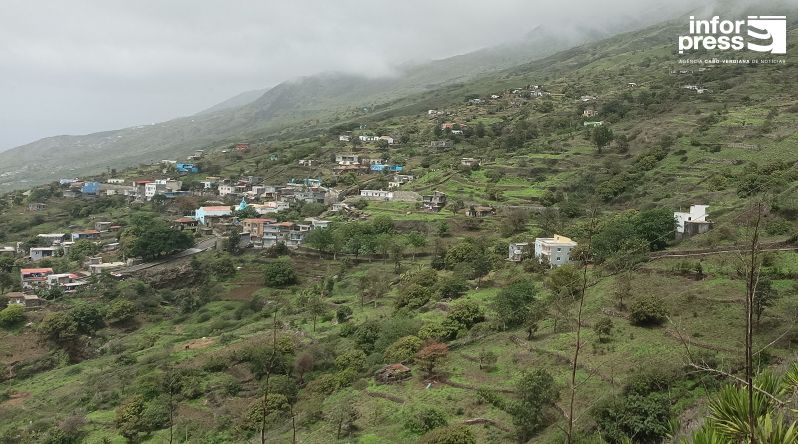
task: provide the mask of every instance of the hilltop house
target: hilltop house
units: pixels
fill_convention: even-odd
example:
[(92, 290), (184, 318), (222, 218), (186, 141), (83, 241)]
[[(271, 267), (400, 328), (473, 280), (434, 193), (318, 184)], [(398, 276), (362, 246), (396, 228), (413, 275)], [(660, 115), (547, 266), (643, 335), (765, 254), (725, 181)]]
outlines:
[(43, 203), (35, 202), (37, 203), (32, 203), (28, 204), (28, 210), (33, 212), (42, 211), (46, 209), (47, 205)]
[(242, 152), (240, 153), (246, 152), (248, 151), (250, 146), (249, 145), (248, 143), (237, 143), (234, 148), (236, 152)]
[(76, 291), (78, 287), (85, 285), (88, 283), (82, 276), (74, 273), (62, 273), (60, 274), (52, 274), (47, 277), (47, 286), (49, 287), (58, 286), (68, 293)]
[(451, 148), (454, 146), (454, 142), (450, 140), (436, 140), (430, 142), (430, 148), (440, 149), (444, 149)]
[(473, 166), (480, 165), (480, 161), (478, 159), (472, 158), (461, 158), (461, 162), (460, 162), (462, 166), (472, 167)]
[(11, 292), (6, 295), (8, 302), (8, 306), (15, 305), (20, 305), (26, 308), (34, 308), (39, 307), (45, 304), (46, 300), (40, 298), (36, 295), (32, 294), (27, 294), (20, 292)]
[(55, 257), (61, 250), (61, 248), (57, 246), (52, 246), (50, 247), (31, 247), (29, 251), (29, 257), (31, 261), (38, 261), (47, 258)]
[(53, 268), (22, 268), (20, 271), (20, 280), (23, 291), (28, 290), (32, 290), (47, 283), (47, 276), (53, 274)]
[(191, 217), (181, 217), (174, 220), (173, 223), (173, 228), (176, 228), (180, 230), (194, 230), (198, 227), (199, 221)]
[(578, 244), (567, 237), (555, 234), (553, 238), (535, 238), (535, 248), (534, 255), (542, 262), (545, 257), (547, 259), (551, 267), (556, 267), (570, 262), (570, 253)]
[(65, 233), (47, 233), (45, 234), (38, 234), (37, 237), (48, 241), (51, 245), (63, 243), (68, 237)]
[(339, 165), (343, 165), (356, 164), (360, 163), (361, 159), (357, 154), (344, 153), (340, 153), (335, 155), (335, 160)]
[(199, 173), (200, 171), (200, 167), (195, 164), (191, 163), (176, 163), (175, 168), (177, 172), (184, 173)]
[(201, 207), (196, 210), (194, 218), (204, 225), (212, 225), (218, 222), (222, 221), (222, 219), (232, 217), (232, 211), (230, 206), (206, 206), (205, 207)]
[(388, 165), (377, 163), (370, 165), (370, 170), (376, 172), (388, 171), (393, 172), (403, 172), (403, 166), (399, 165)]
[(674, 217), (676, 221), (676, 238), (678, 239), (704, 233), (710, 230), (713, 224), (709, 219), (708, 209), (708, 205), (691, 205), (688, 212), (674, 212)]
[(96, 240), (100, 238), (100, 232), (95, 229), (82, 230), (84, 231), (73, 232), (71, 235), (71, 241), (86, 240)]
[(471, 217), (478, 218), (490, 216), (497, 214), (495, 208), (488, 206), (473, 206), (473, 205), (468, 208), (465, 211), (466, 216)]
[(518, 262), (528, 257), (530, 252), (529, 247), (529, 243), (524, 242), (522, 243), (510, 243), (509, 245), (508, 260), (511, 261)]
[(84, 182), (80, 190), (82, 194), (87, 195), (91, 195), (95, 196), (99, 194), (100, 190), (100, 183), (92, 181), (90, 182)]
[(435, 191), (430, 195), (426, 195), (422, 196), (422, 204), (423, 208), (433, 211), (439, 211), (444, 208), (447, 202), (447, 196), (444, 192)]
[(379, 190), (360, 190), (360, 197), (363, 198), (375, 200), (382, 200), (389, 201), (393, 199), (394, 195), (393, 191)]
[(594, 117), (598, 115), (598, 111), (592, 108), (587, 108), (583, 111), (582, 115), (583, 117), (590, 118)]
[(598, 127), (603, 125), (603, 121), (585, 121), (587, 122), (583, 122), (583, 126), (586, 127)]
[(96, 231), (100, 232), (101, 233), (110, 231), (112, 226), (112, 222), (106, 221), (97, 221), (94, 226)]
[(247, 218), (242, 221), (242, 228), (244, 232), (248, 232), (251, 238), (263, 238), (265, 231), (265, 227), (276, 222), (277, 221), (273, 219), (263, 218)]

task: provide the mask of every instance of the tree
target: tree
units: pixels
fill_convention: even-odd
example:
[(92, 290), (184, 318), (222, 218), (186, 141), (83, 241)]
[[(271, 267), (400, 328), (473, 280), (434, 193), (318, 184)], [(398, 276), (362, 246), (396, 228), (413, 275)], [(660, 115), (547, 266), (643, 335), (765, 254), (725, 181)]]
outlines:
[(413, 433), (422, 434), (434, 429), (447, 425), (446, 415), (443, 412), (433, 407), (422, 407), (422, 408), (409, 414), (405, 420), (404, 427)]
[(326, 306), (319, 295), (313, 294), (307, 301), (307, 312), (311, 315), (313, 324), (313, 332), (316, 333), (316, 327), (318, 318), (326, 313)]
[(121, 435), (131, 441), (135, 441), (138, 435), (147, 431), (145, 417), (146, 403), (143, 395), (135, 395), (125, 400), (124, 400), (116, 410), (115, 420), (115, 424)]
[(545, 425), (547, 411), (554, 406), (559, 397), (559, 392), (552, 376), (545, 370), (539, 369), (532, 372), (524, 373), (515, 385), (518, 401), (511, 403), (508, 409), (513, 418), (513, 422), (517, 429), (517, 433), (520, 441), (525, 442), (529, 440), (533, 434)]
[(9, 272), (0, 271), (0, 294), (4, 294), (7, 289), (12, 288), (14, 284), (14, 280), (12, 276)]
[(582, 273), (574, 264), (565, 264), (550, 271), (544, 284), (556, 297), (563, 297), (573, 299), (577, 299), (580, 295), (582, 284)]
[(135, 316), (136, 308), (134, 303), (125, 299), (117, 299), (111, 303), (106, 312), (105, 317), (109, 323), (120, 323), (129, 321)]
[(134, 225), (124, 231), (121, 238), (125, 254), (130, 257), (140, 257), (146, 260), (150, 260), (171, 253), (189, 248), (194, 244), (193, 238), (186, 232), (170, 228), (162, 222), (157, 222), (150, 218), (138, 221), (134, 221)]
[(771, 307), (778, 297), (778, 292), (773, 288), (771, 279), (765, 278), (760, 278), (754, 293), (753, 307), (756, 318), (756, 326), (759, 327), (761, 317), (766, 308)]
[(596, 147), (600, 155), (604, 147), (605, 147), (613, 140), (614, 136), (612, 130), (605, 126), (601, 125), (593, 129), (591, 136), (591, 140)]
[(520, 233), (526, 230), (526, 227), (530, 216), (526, 210), (519, 208), (511, 208), (506, 211), (502, 219), (501, 232), (503, 236), (508, 237), (514, 234)]
[(433, 342), (422, 348), (416, 355), (416, 359), (419, 363), (427, 376), (432, 378), (435, 374), (437, 368), (440, 364), (448, 355), (448, 347), (446, 344), (442, 343)]
[(632, 292), (631, 281), (631, 273), (627, 271), (621, 273), (616, 276), (615, 282), (615, 286), (614, 295), (616, 296), (618, 303), (618, 308), (625, 308), (624, 300), (629, 298)]
[(538, 329), (540, 321), (547, 318), (549, 314), (548, 306), (542, 300), (535, 300), (527, 305), (527, 311), (526, 318), (523, 322), (527, 332), (527, 340), (532, 340)]
[(416, 231), (412, 231), (404, 235), (407, 243), (412, 249), (412, 260), (415, 261), (416, 255), (418, 250), (426, 245), (426, 238), (420, 233)]
[(336, 439), (340, 439), (343, 433), (348, 437), (354, 429), (354, 422), (361, 416), (355, 405), (357, 398), (355, 392), (350, 389), (335, 394), (327, 398), (324, 402), (324, 416), (336, 429)]
[(6, 273), (10, 273), (13, 269), (15, 261), (13, 257), (8, 255), (2, 255), (0, 258), (0, 272)]
[(335, 245), (335, 241), (332, 230), (329, 228), (318, 228), (310, 231), (307, 235), (305, 241), (306, 245), (316, 249), (319, 251), (319, 257), (321, 258), (323, 253), (330, 252)]
[(68, 258), (73, 261), (79, 262), (84, 260), (87, 257), (96, 255), (101, 250), (101, 246), (87, 239), (83, 239), (75, 242), (69, 249)]
[(386, 363), (407, 362), (411, 362), (418, 351), (422, 348), (423, 344), (420, 338), (411, 335), (402, 337), (390, 345), (384, 352), (384, 359)]
[(21, 323), (25, 320), (24, 307), (18, 304), (12, 304), (5, 308), (0, 311), (0, 327), (5, 328), (10, 328)]
[(614, 326), (612, 320), (608, 317), (603, 317), (595, 323), (593, 328), (598, 338), (599, 342), (608, 342), (611, 336), (612, 332)]
[(374, 231), (378, 234), (390, 234), (394, 232), (395, 228), (393, 221), (389, 216), (383, 215), (378, 215), (373, 219), (372, 224)]
[(492, 306), (497, 315), (497, 319), (505, 329), (514, 327), (521, 324), (527, 316), (527, 306), (534, 300), (538, 290), (532, 282), (526, 281), (520, 281), (509, 285), (499, 291), (493, 301)]
[(478, 357), (480, 371), (484, 368), (492, 368), (496, 363), (498, 359), (498, 355), (491, 351), (482, 349)]
[(264, 266), (264, 284), (269, 287), (282, 287), (293, 284), (297, 282), (297, 276), (292, 263), (288, 260), (277, 260), (269, 263)]

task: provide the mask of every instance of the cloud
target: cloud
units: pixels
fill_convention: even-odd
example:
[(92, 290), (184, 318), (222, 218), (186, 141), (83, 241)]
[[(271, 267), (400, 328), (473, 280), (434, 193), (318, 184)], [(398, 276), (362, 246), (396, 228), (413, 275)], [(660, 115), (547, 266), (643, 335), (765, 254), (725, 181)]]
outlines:
[(441, 58), (517, 39), (539, 24), (569, 28), (587, 26), (621, 27), (632, 19), (638, 22), (663, 18), (693, 4), (687, 0), (672, 2), (620, 0), (554, 2), (539, 0), (493, 0), (489, 2), (438, 1), (312, 0), (272, 1), (237, 0), (171, 1), (80, 0), (72, 1), (6, 0), (0, 18), (0, 122), (0, 150), (47, 136), (66, 133), (75, 134), (159, 121), (190, 114), (246, 90), (263, 88), (295, 77), (325, 71), (343, 71), (372, 76), (387, 75), (405, 61)]

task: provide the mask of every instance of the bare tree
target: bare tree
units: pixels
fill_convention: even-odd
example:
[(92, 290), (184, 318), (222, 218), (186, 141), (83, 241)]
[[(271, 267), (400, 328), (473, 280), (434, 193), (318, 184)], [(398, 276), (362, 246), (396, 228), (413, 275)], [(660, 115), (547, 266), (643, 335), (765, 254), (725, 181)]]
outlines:
[(577, 388), (577, 378), (578, 362), (582, 344), (581, 339), (582, 320), (584, 303), (588, 286), (588, 267), (590, 260), (592, 239), (596, 226), (596, 211), (594, 207), (591, 216), (591, 220), (588, 235), (587, 247), (578, 259), (582, 262), (581, 291), (579, 297), (576, 324), (576, 338), (571, 368), (570, 387), (568, 417), (568, 421), (566, 433), (566, 440), (567, 444), (572, 444), (574, 437), (573, 426), (574, 428), (574, 416), (575, 400)]

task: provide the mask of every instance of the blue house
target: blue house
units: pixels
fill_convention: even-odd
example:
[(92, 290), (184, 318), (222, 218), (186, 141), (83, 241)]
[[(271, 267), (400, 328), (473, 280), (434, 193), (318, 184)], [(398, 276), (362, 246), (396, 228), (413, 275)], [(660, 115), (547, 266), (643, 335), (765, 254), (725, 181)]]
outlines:
[(91, 195), (98, 195), (100, 191), (100, 183), (98, 182), (85, 182), (82, 187), (81, 189), (81, 193)]
[(403, 166), (399, 165), (390, 165), (376, 164), (372, 164), (370, 167), (371, 171), (380, 172), (384, 171), (397, 172), (402, 172), (403, 170)]
[(200, 168), (196, 165), (191, 163), (176, 163), (175, 167), (177, 172), (186, 173), (198, 173), (200, 172)]

